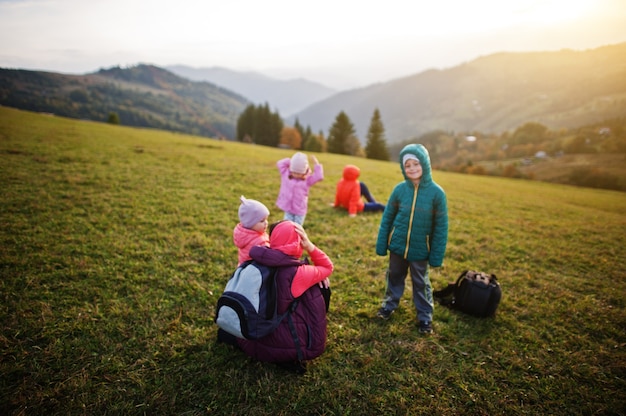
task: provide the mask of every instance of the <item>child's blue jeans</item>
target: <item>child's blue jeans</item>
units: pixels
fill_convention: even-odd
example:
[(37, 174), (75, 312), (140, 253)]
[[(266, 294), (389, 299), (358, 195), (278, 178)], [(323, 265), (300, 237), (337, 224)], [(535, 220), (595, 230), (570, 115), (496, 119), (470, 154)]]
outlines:
[(287, 220), (303, 225), (305, 217), (305, 215), (298, 215), (291, 213), (286, 212), (285, 211), (283, 220)]
[(385, 296), (382, 307), (389, 310), (394, 310), (398, 307), (405, 288), (405, 282), (408, 271), (410, 273), (413, 289), (413, 302), (416, 308), (418, 321), (432, 322), (434, 304), (431, 285), (428, 274), (428, 261), (409, 261), (394, 253), (390, 253), (389, 258), (389, 267), (387, 271)]
[(366, 184), (360, 181), (360, 186), (361, 196), (365, 198), (368, 202), (364, 204), (364, 212), (373, 212), (384, 211), (386, 205), (376, 202), (376, 201), (370, 192)]

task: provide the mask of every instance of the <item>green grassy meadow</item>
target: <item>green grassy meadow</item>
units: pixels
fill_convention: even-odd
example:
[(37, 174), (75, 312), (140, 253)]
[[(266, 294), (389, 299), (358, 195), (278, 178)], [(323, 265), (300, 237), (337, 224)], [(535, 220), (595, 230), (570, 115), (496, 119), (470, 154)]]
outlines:
[(292, 415), (544, 415), (626, 415), (626, 193), (579, 188), (537, 182), (434, 171), (434, 178), (447, 191), (450, 223), (448, 250), (443, 268), (430, 270), (434, 288), (441, 288), (468, 268), (497, 274), (504, 294), (495, 319), (478, 319), (436, 306), (432, 337), (418, 334), (409, 283), (400, 308), (387, 323), (374, 317), (383, 295), (387, 258), (374, 255), (380, 213), (353, 217), (329, 207), (344, 164), (356, 163), (374, 195), (384, 202), (401, 177), (399, 164), (327, 154), (316, 154), (325, 169), (325, 180), (312, 187), (305, 227), (312, 241), (334, 260), (328, 346), (325, 354), (309, 363), (306, 375), (297, 376), (270, 364), (255, 362), (228, 346), (216, 343), (216, 328), (213, 319), (216, 301), (238, 260), (232, 240), (240, 194), (263, 201), (271, 210), (270, 222), (283, 219), (274, 204), (280, 182), (275, 162), (292, 151), (54, 117), (0, 107), (0, 414), (9, 415)]

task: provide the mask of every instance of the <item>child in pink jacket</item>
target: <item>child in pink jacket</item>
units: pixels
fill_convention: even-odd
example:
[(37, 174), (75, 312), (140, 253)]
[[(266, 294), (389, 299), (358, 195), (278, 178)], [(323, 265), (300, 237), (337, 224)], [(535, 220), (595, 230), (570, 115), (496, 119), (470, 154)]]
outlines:
[(323, 168), (315, 156), (311, 156), (314, 162), (314, 167), (312, 173), (309, 166), (307, 154), (297, 152), (290, 158), (281, 159), (276, 163), (281, 177), (281, 183), (278, 197), (276, 203), (277, 207), (284, 212), (284, 220), (289, 220), (301, 225), (303, 224), (307, 213), (309, 189), (316, 183), (324, 179)]
[(241, 202), (238, 212), (240, 221), (233, 230), (233, 240), (238, 249), (238, 266), (244, 262), (251, 259), (249, 252), (252, 247), (257, 246), (269, 246), (269, 236), (267, 232), (268, 224), (269, 210), (265, 205), (258, 201), (244, 198), (243, 194), (240, 198)]

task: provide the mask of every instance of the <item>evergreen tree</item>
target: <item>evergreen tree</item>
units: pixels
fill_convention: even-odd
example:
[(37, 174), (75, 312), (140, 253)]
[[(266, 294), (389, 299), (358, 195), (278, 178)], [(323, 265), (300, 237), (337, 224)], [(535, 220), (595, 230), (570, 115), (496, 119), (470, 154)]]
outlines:
[(326, 143), (324, 139), (322, 132), (318, 135), (310, 133), (304, 143), (303, 148), (305, 151), (312, 152), (326, 152)]
[(268, 102), (263, 105), (258, 107), (256, 113), (255, 132), (256, 134), (254, 138), (256, 144), (271, 146), (277, 146), (280, 136), (280, 131), (277, 133), (275, 142), (273, 139), (272, 120), (272, 114)]
[(345, 154), (352, 154), (350, 151), (348, 138), (355, 135), (355, 129), (353, 124), (345, 113), (342, 110), (337, 116), (334, 123), (330, 129), (327, 144), (328, 153)]
[(284, 124), (279, 114), (271, 112), (268, 104), (260, 106), (249, 105), (239, 117), (237, 121), (237, 140), (242, 141), (248, 137), (254, 143), (262, 145), (275, 147), (278, 146), (281, 134)]
[(370, 159), (383, 160), (389, 160), (390, 158), (389, 152), (384, 135), (384, 128), (378, 108), (376, 108), (372, 117), (367, 135), (367, 142), (365, 150), (366, 157)]
[(254, 140), (255, 132), (255, 128), (256, 108), (252, 103), (246, 107), (237, 120), (236, 137), (238, 141), (244, 141), (244, 138), (248, 137)]
[(298, 118), (296, 118), (294, 123), (294, 127), (299, 133), (303, 143), (303, 145), (305, 140), (308, 136), (307, 133), (302, 126), (299, 121)]
[(110, 124), (118, 125), (120, 124), (120, 120), (119, 115), (115, 112), (110, 112), (108, 116), (107, 122)]

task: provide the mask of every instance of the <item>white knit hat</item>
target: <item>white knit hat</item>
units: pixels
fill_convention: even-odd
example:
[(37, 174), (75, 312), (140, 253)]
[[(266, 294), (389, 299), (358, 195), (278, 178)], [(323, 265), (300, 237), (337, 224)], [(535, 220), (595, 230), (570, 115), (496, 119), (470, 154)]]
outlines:
[(302, 174), (306, 174), (309, 169), (308, 158), (305, 154), (300, 152), (296, 152), (290, 159), (290, 171), (296, 173)]
[(258, 201), (250, 199), (246, 199), (242, 194), (241, 198), (240, 196), (241, 204), (238, 211), (239, 218), (242, 225), (246, 228), (251, 228), (257, 223), (269, 216), (269, 210), (265, 205)]
[(405, 165), (406, 161), (411, 159), (416, 161), (421, 164), (421, 163), (418, 157), (415, 155), (411, 153), (408, 153), (403, 156), (402, 163), (403, 167)]

